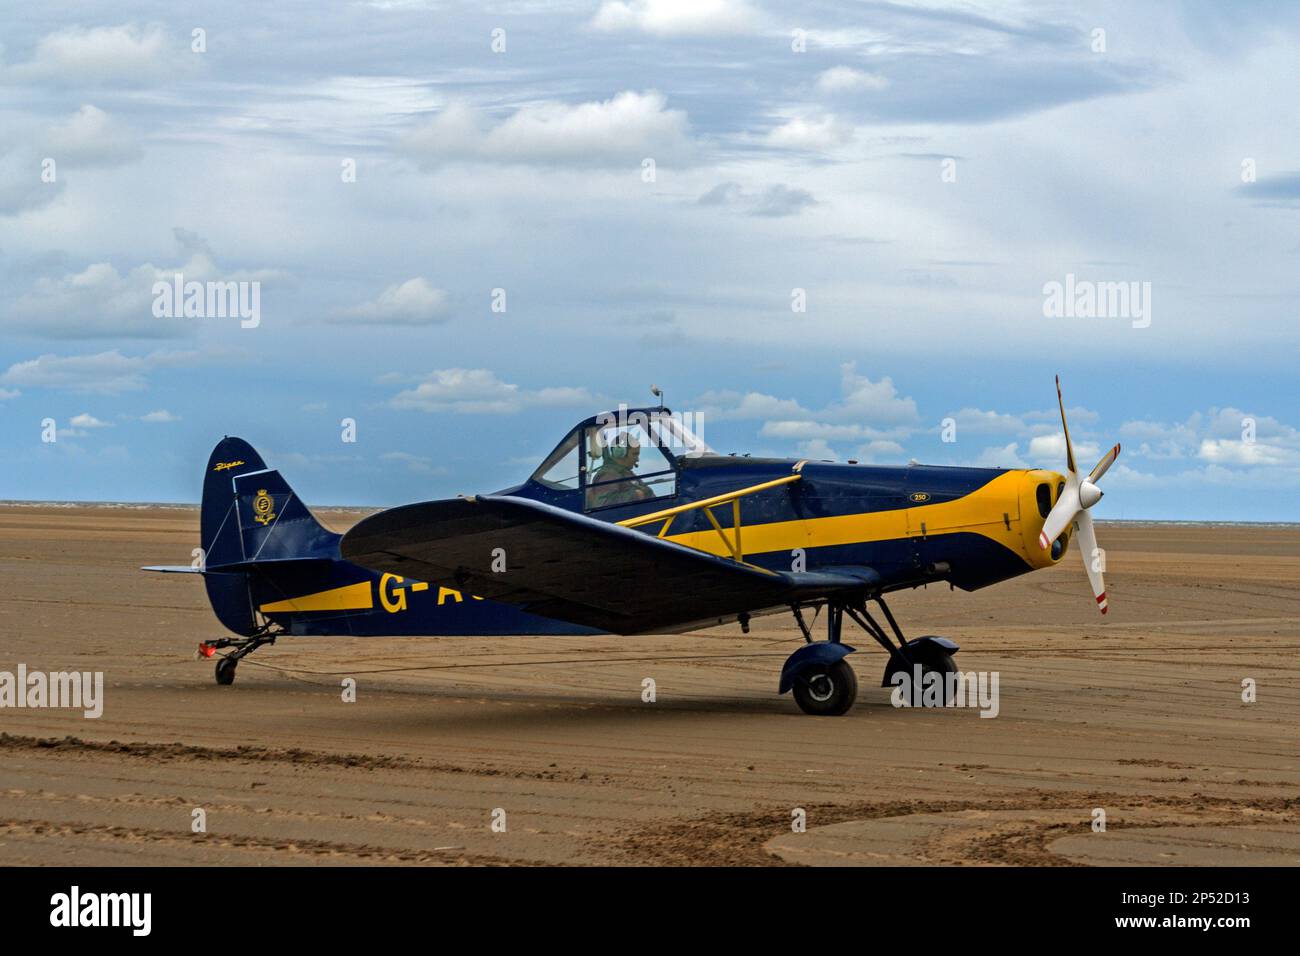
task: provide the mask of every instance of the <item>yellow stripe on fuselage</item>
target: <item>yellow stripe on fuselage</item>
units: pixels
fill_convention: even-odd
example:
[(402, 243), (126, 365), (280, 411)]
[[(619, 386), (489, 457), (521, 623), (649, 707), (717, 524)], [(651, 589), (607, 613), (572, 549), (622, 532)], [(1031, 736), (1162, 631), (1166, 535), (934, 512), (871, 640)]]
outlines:
[(345, 610), (358, 610), (371, 609), (373, 605), (373, 597), (370, 581), (358, 583), (268, 604), (261, 605), (260, 611), (264, 613), (274, 613)]
[[(792, 550), (796, 548), (816, 548), (966, 532), (976, 533), (1002, 544), (1017, 554), (1025, 555), (1018, 496), (1025, 471), (1018, 470), (1004, 473), (963, 497), (946, 502), (880, 511), (741, 526), (745, 555)], [(715, 531), (709, 529), (668, 536), (668, 540), (699, 550), (722, 556), (730, 556), (727, 548)]]
[[(1038, 480), (1063, 481), (1055, 472), (1016, 470), (1005, 472), (965, 496), (946, 502), (854, 514), (742, 525), (742, 540), (745, 556), (776, 552), (789, 552), (796, 548), (817, 548), (973, 532), (1006, 547), (1035, 569), (1053, 564), (1050, 552), (1038, 549), (1037, 538), (1043, 522), (1032, 499), (1032, 487)], [(374, 599), (370, 582), (359, 583), (260, 606), (262, 613), (373, 609)], [(665, 539), (708, 553), (730, 558), (730, 550), (712, 528), (669, 536)], [(1022, 508), (1035, 509), (1024, 514), (1022, 525)], [(1026, 484), (1026, 476), (1033, 476), (1034, 481)], [(411, 590), (423, 589), (416, 583)], [(1022, 492), (1030, 497), (1022, 500)]]

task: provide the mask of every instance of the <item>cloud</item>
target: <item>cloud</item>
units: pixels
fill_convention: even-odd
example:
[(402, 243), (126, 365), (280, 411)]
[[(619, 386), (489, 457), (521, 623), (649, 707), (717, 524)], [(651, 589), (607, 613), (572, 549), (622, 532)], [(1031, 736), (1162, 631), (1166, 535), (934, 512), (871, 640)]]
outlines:
[[(192, 232), (178, 227), (172, 231), (176, 242), (189, 257), (182, 265), (166, 268), (145, 263), (121, 273), (111, 262), (92, 263), (80, 271), (56, 277), (38, 276), (28, 291), (18, 297), (0, 320), (0, 325), (37, 337), (86, 339), (103, 338), (171, 338), (194, 333), (201, 319), (159, 318), (153, 314), (154, 282), (172, 282), (177, 272), (183, 275), (186, 282), (215, 280), (273, 282), (285, 277), (275, 270), (231, 271), (219, 269), (206, 242)], [(238, 321), (218, 318), (212, 321)]]
[[(1032, 426), (1036, 423), (1042, 423), (1054, 428), (1060, 421), (1060, 410), (1058, 405), (1051, 408), (1026, 412), (1022, 416), (1026, 423)], [(1066, 407), (1067, 420), (1073, 425), (1089, 425), (1097, 423), (1100, 419), (1099, 413), (1081, 406)]]
[(1242, 184), (1237, 187), (1237, 194), (1243, 198), (1256, 199), (1266, 199), (1285, 202), (1293, 202), (1300, 201), (1300, 172), (1289, 172), (1260, 178), (1256, 182)]
[(1203, 417), (1198, 413), (1190, 417), (1186, 422), (1173, 424), (1142, 420), (1133, 420), (1122, 423), (1118, 431), (1119, 437), (1126, 443), (1125, 454), (1132, 457), (1150, 460), (1177, 460), (1193, 456), (1199, 444), (1199, 433), (1203, 425)]
[(87, 103), (69, 118), (51, 127), (45, 136), (44, 152), (59, 164), (70, 163), (84, 167), (109, 166), (135, 161), (143, 155), (136, 137), (106, 112)]
[[(847, 458), (855, 463), (870, 464), (901, 464), (906, 454), (904, 448), (896, 442), (887, 440), (873, 440), (860, 445)], [(820, 461), (841, 461), (841, 454), (830, 445), (828, 440), (822, 436), (800, 441), (797, 445), (797, 457)]]
[(697, 199), (697, 205), (710, 206), (724, 206), (733, 205), (740, 201), (745, 194), (741, 186), (734, 182), (724, 182), (713, 187)]
[[(1250, 414), (1234, 407), (1211, 409), (1204, 417), (1206, 434), (1216, 437), (1234, 437), (1245, 440), (1248, 426), (1253, 426), (1256, 437), (1262, 437), (1293, 448), (1300, 448), (1300, 430), (1284, 423), (1272, 416)], [(1201, 416), (1195, 416), (1195, 420), (1200, 420)]]
[(484, 120), (483, 113), (464, 103), (453, 103), (405, 139), (404, 148), (424, 170), (448, 161), (587, 166), (640, 163), (643, 158), (652, 157), (659, 161), (686, 158), (693, 151), (685, 112), (667, 108), (665, 96), (655, 91), (640, 92), (624, 91), (607, 100), (574, 104), (549, 101), (526, 105), (494, 125)]
[(811, 193), (802, 189), (787, 187), (781, 183), (770, 187), (757, 196), (750, 209), (750, 214), (765, 217), (782, 217), (794, 215), (809, 207), (818, 204)]
[(1104, 480), (1108, 491), (1134, 488), (1157, 489), (1167, 491), (1169, 486), (1169, 478), (1151, 473), (1139, 471), (1121, 462), (1117, 462), (1108, 470)]
[(63, 192), (65, 182), (56, 176), (53, 182), (43, 181), (43, 158), (30, 148), (12, 148), (10, 143), (0, 141), (0, 216), (11, 216), (47, 204)]
[(804, 209), (818, 204), (810, 192), (780, 184), (773, 185), (758, 193), (750, 193), (734, 182), (725, 182), (714, 187), (699, 197), (697, 205), (734, 208), (755, 216), (770, 217), (781, 217), (795, 215)]
[(771, 437), (802, 438), (897, 438), (913, 430), (920, 420), (915, 400), (899, 394), (890, 377), (886, 376), (877, 381), (856, 373), (856, 363), (848, 362), (840, 365), (840, 397), (818, 410), (807, 409), (796, 401), (759, 393), (710, 392), (700, 396), (696, 403), (707, 415), (721, 419), (767, 419), (761, 433)]
[(11, 66), (3, 72), (10, 81), (48, 83), (71, 86), (99, 84), (143, 85), (161, 76), (166, 69), (167, 38), (160, 26), (119, 25), (86, 28), (75, 25), (49, 34), (39, 40), (29, 61)]
[(890, 84), (889, 80), (882, 76), (845, 66), (836, 66), (822, 72), (817, 78), (816, 87), (819, 92), (829, 95), (839, 95), (872, 92), (877, 92), (887, 88)]
[(914, 425), (919, 419), (916, 403), (912, 398), (900, 396), (890, 377), (885, 376), (875, 383), (869, 377), (857, 375), (855, 363), (843, 363), (841, 367), (841, 379), (842, 399), (828, 407), (828, 412), (836, 418), (858, 420), (875, 424), (902, 425)]
[(146, 389), (146, 374), (156, 369), (194, 365), (199, 361), (199, 352), (156, 352), (143, 356), (125, 356), (116, 350), (88, 355), (64, 356), (45, 354), (31, 360), (15, 363), (0, 376), (0, 384), (31, 388), (40, 388), (109, 394)]
[[(836, 107), (859, 123), (942, 124), (988, 123), (1034, 114), (1069, 103), (1148, 90), (1169, 78), (1153, 60), (1128, 61), (1114, 52), (1102, 57), (1089, 52), (1086, 33), (1072, 28), (1052, 27), (1057, 35), (1046, 39), (1046, 47), (1030, 39), (1010, 40), (1008, 36), (962, 28), (931, 37), (909, 25), (890, 35), (882, 35), (879, 19), (903, 8), (901, 4), (874, 5), (871, 28), (845, 32), (809, 31), (810, 42), (822, 47), (867, 54), (878, 71), (854, 79), (851, 68), (838, 67), (828, 70), (830, 90), (816, 84), (818, 94), (835, 98)], [(868, 76), (887, 83), (889, 95), (879, 95)], [(859, 89), (846, 89), (856, 82)]]
[(152, 313), (152, 284), (161, 279), (169, 280), (172, 274), (147, 263), (120, 274), (110, 262), (89, 264), (81, 272), (69, 273), (57, 278), (43, 277), (36, 279), (30, 291), (20, 296), (13, 305), (11, 316), (5, 324), (39, 336), (66, 338), (167, 337), (182, 335), (192, 329), (192, 323), (154, 317)]
[(110, 423), (105, 422), (88, 413), (81, 413), (70, 418), (70, 425), (75, 428), (82, 429), (87, 429), (112, 427)]
[(609, 0), (600, 6), (589, 25), (592, 29), (605, 32), (637, 31), (661, 37), (672, 36), (744, 34), (755, 31), (760, 25), (760, 14), (745, 0), (628, 0)]
[(759, 433), (761, 437), (792, 440), (797, 439), (805, 441), (858, 440), (869, 437), (872, 432), (863, 426), (854, 424), (835, 424), (806, 420), (774, 420), (764, 422)]
[(17, 390), (4, 389), (0, 388), (0, 400), (7, 400), (19, 397), (22, 393)]
[(164, 408), (147, 413), (139, 418), (141, 422), (150, 423), (173, 423), (178, 422), (182, 419)]
[(422, 475), (446, 475), (450, 470), (444, 466), (434, 466), (430, 458), (401, 451), (383, 453), (379, 456), (381, 461), (404, 465), (409, 472)]
[(428, 412), (445, 411), (464, 414), (515, 413), (527, 407), (550, 406), (591, 406), (596, 401), (585, 388), (553, 387), (536, 390), (528, 390), (502, 380), (491, 370), (451, 368), (436, 370), (414, 388), (402, 391), (389, 402), (392, 407), (400, 409), (414, 409)]
[(853, 456), (854, 460), (869, 464), (894, 463), (899, 463), (906, 453), (902, 445), (895, 441), (878, 439), (866, 443), (858, 447)]
[[(1029, 443), (1028, 455), (1030, 459), (1048, 468), (1059, 471), (1065, 469), (1067, 461), (1065, 439), (1063, 431), (1033, 437)], [(1098, 443), (1090, 441), (1082, 441), (1072, 435), (1071, 441), (1074, 451), (1076, 467), (1082, 473), (1090, 471), (1096, 459), (1100, 458), (1100, 447)]]
[(1124, 439), (1137, 441), (1166, 440), (1173, 438), (1181, 438), (1186, 441), (1191, 441), (1195, 436), (1200, 416), (1198, 415), (1187, 422), (1171, 424), (1146, 420), (1131, 420), (1123, 423), (1120, 427), (1118, 433)]
[(964, 432), (1016, 432), (1025, 430), (1025, 422), (1019, 417), (1009, 414), (966, 407), (948, 416), (955, 421), (959, 437)]
[(862, 443), (855, 456), (868, 461), (904, 454), (899, 442), (916, 432), (920, 420), (915, 400), (900, 395), (889, 377), (874, 381), (857, 373), (855, 363), (845, 363), (841, 365), (840, 397), (820, 409), (808, 409), (796, 401), (760, 393), (708, 392), (696, 399), (697, 410), (707, 418), (722, 420), (762, 419), (759, 437), (798, 442), (801, 454), (811, 457), (831, 457), (833, 453), (828, 443), (832, 441), (853, 441)]
[(757, 392), (742, 393), (731, 391), (705, 393), (695, 400), (696, 410), (708, 419), (725, 420), (757, 420), (775, 418), (805, 418), (813, 415), (796, 401), (791, 399), (783, 399)]
[(1197, 457), (1212, 464), (1223, 465), (1257, 466), (1264, 465), (1289, 465), (1300, 464), (1300, 452), (1261, 441), (1246, 442), (1239, 439), (1206, 439), (1202, 440)]
[(447, 292), (432, 286), (425, 278), (417, 277), (386, 288), (377, 299), (339, 312), (333, 317), (333, 321), (359, 320), (367, 323), (411, 326), (432, 324), (446, 321), (451, 316)]
[(1193, 413), (1184, 422), (1167, 423), (1145, 420), (1127, 421), (1119, 429), (1120, 436), (1133, 444), (1126, 445), (1128, 455), (1150, 461), (1199, 459), (1215, 466), (1238, 467), (1292, 466), (1300, 463), (1300, 430), (1271, 416), (1250, 415), (1237, 407), (1211, 409), (1205, 413)]
[(824, 113), (811, 117), (796, 116), (768, 131), (763, 140), (766, 145), (778, 149), (808, 151), (822, 151), (843, 145), (853, 137), (853, 128), (833, 114)]
[(1031, 466), (1020, 457), (1018, 443), (1014, 442), (998, 447), (988, 447), (982, 450), (976, 458), (966, 463), (969, 467), (994, 468), (1027, 468)]
[(41, 182), (35, 177), (21, 173), (15, 173), (6, 168), (7, 164), (0, 160), (0, 216), (11, 216), (37, 208), (51, 201), (63, 191), (62, 181), (46, 184)]
[(798, 443), (798, 457), (818, 461), (839, 461), (839, 454), (823, 439), (818, 438)]

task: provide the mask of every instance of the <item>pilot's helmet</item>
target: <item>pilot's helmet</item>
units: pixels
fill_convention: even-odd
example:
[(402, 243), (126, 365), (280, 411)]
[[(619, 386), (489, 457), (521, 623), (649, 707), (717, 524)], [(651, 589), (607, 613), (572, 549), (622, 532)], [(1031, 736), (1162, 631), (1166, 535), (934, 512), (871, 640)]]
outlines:
[(629, 431), (624, 431), (613, 438), (613, 440), (605, 444), (601, 452), (606, 462), (621, 462), (627, 459), (630, 453), (631, 449), (640, 447), (639, 439)]

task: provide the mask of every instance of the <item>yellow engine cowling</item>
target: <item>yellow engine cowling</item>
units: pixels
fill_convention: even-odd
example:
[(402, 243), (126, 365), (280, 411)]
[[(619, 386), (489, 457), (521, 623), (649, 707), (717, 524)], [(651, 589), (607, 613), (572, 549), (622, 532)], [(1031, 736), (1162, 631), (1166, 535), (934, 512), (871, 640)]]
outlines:
[(1058, 562), (1068, 547), (1070, 531), (1068, 527), (1059, 538), (1060, 546), (1044, 550), (1038, 540), (1047, 515), (1056, 501), (1065, 480), (1064, 476), (1057, 472), (1041, 469), (1031, 469), (1024, 472), (1020, 487), (1021, 538), (1022, 553), (1028, 563), (1035, 569), (1049, 567)]

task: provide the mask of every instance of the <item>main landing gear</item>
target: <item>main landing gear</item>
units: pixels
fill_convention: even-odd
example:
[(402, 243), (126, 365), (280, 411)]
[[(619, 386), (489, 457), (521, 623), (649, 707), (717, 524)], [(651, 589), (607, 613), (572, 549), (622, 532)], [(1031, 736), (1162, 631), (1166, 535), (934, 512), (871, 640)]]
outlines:
[(199, 647), (199, 657), (211, 658), (217, 650), (232, 647), (236, 649), (232, 652), (219, 658), (215, 668), (215, 680), (218, 685), (230, 685), (234, 682), (237, 665), (241, 659), (265, 644), (273, 644), (279, 633), (265, 630), (246, 638), (222, 638), (214, 641), (201, 643)]
[[(857, 676), (845, 658), (857, 649), (840, 641), (845, 614), (883, 647), (889, 655), (881, 686), (890, 686), (901, 671), (914, 679), (930, 673), (945, 675), (957, 669), (952, 657), (959, 647), (951, 640), (933, 635), (906, 640), (882, 596), (876, 595), (865, 599), (826, 602), (827, 641), (814, 641), (803, 613), (805, 605), (794, 604), (790, 607), (807, 643), (787, 659), (781, 673), (779, 693), (792, 691), (797, 704), (805, 713), (818, 716), (838, 716), (846, 713), (856, 700)], [(893, 640), (867, 609), (868, 602), (875, 602), (892, 631)]]

